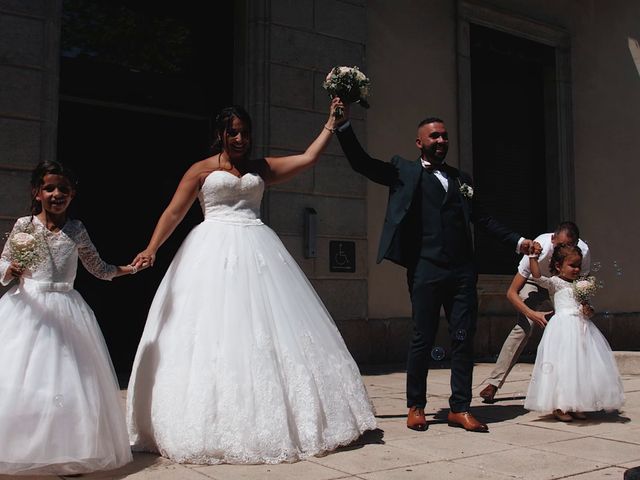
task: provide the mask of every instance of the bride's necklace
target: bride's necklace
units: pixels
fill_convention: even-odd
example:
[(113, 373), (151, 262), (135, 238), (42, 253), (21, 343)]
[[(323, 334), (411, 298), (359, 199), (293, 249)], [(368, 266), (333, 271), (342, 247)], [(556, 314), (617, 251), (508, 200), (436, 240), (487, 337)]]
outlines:
[(234, 168), (231, 162), (225, 162), (224, 166), (223, 167), (222, 158), (222, 152), (220, 152), (218, 156), (218, 162), (219, 168), (225, 171), (230, 171)]

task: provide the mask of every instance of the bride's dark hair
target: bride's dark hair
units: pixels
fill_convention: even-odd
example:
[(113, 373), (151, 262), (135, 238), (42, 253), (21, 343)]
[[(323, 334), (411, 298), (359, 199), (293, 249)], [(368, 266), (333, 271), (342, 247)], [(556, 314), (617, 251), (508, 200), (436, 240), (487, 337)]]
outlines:
[(211, 147), (211, 154), (220, 153), (223, 148), (222, 141), (223, 143), (224, 134), (231, 126), (234, 116), (244, 123), (246, 131), (250, 134), (252, 129), (252, 124), (251, 119), (247, 111), (242, 107), (237, 105), (233, 105), (224, 108), (218, 113), (214, 121), (213, 131), (214, 141)]

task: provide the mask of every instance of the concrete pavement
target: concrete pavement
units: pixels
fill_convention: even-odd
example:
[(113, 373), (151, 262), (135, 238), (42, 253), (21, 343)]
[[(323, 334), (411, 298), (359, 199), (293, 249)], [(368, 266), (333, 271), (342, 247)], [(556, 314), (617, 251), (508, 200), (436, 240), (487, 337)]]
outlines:
[[(354, 444), (322, 457), (292, 464), (246, 466), (230, 465), (201, 466), (176, 464), (152, 454), (134, 454), (134, 462), (118, 470), (82, 475), (82, 479), (178, 480), (238, 480), (242, 479), (307, 480), (338, 480), (511, 479), (539, 480), (569, 478), (573, 480), (622, 479), (626, 469), (640, 466), (640, 373), (624, 371), (623, 377), (626, 399), (625, 408), (617, 414), (590, 413), (588, 419), (565, 424), (546, 416), (524, 410), (523, 403), (533, 365), (525, 363), (517, 364), (493, 405), (482, 404), (477, 394), (494, 365), (482, 362), (475, 367), (473, 413), (490, 426), (490, 432), (485, 434), (467, 432), (447, 425), (450, 370), (445, 365), (431, 370), (429, 376), (429, 403), (426, 410), (430, 428), (425, 432), (415, 432), (405, 427), (404, 371), (378, 371), (364, 375), (364, 380), (377, 411), (379, 430), (368, 433)], [(18, 477), (22, 479), (50, 479), (56, 477)]]

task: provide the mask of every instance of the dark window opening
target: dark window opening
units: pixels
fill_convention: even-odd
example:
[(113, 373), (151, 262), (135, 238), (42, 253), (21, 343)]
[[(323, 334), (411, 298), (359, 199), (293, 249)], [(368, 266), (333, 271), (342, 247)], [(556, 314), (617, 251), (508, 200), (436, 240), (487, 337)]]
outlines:
[[(478, 200), (485, 205), (490, 214), (525, 237), (532, 238), (548, 230), (548, 163), (552, 157), (557, 134), (552, 125), (556, 109), (555, 94), (555, 50), (551, 47), (484, 27), (471, 24), (470, 29), (472, 104), (473, 172)], [(474, 229), (479, 272), (491, 274), (514, 274), (519, 257), (512, 248), (502, 245), (479, 229)]]
[[(146, 247), (159, 216), (169, 202), (182, 176), (191, 164), (206, 157), (212, 140), (210, 134), (212, 118), (221, 107), (231, 104), (233, 96), (233, 2), (203, 2), (188, 0), (174, 4), (144, 0), (65, 0), (63, 6), (58, 147), (58, 159), (72, 167), (78, 174), (81, 183), (72, 210), (85, 224), (103, 259), (113, 264), (128, 264), (138, 252)], [(155, 267), (135, 275), (102, 282), (79, 268), (76, 286), (95, 312), (108, 345), (117, 373), (126, 381), (154, 293), (178, 247), (191, 228), (203, 218), (197, 200), (181, 224), (159, 251)]]

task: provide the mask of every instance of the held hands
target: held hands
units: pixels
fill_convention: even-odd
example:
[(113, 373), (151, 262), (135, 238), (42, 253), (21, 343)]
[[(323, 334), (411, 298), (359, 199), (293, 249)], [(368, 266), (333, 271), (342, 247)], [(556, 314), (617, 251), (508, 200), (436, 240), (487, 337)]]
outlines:
[(529, 239), (522, 240), (520, 247), (520, 253), (531, 256), (539, 256), (542, 251), (542, 247), (537, 241), (533, 241)]
[(541, 254), (542, 250), (542, 247), (540, 243), (536, 241), (532, 241), (532, 246), (529, 252), (529, 255), (533, 255), (537, 257)]
[(326, 129), (334, 133), (335, 129), (344, 123), (349, 119), (349, 112), (350, 110), (349, 105), (345, 105), (339, 97), (336, 97), (331, 100), (329, 118), (325, 126)]
[(133, 268), (132, 274), (140, 270), (152, 267), (155, 261), (156, 256), (155, 252), (151, 252), (150, 250), (144, 250), (138, 254), (130, 264)]
[(533, 241), (529, 239), (524, 239), (526, 240), (523, 240), (519, 247), (520, 253), (527, 255), (531, 249), (532, 247)]

